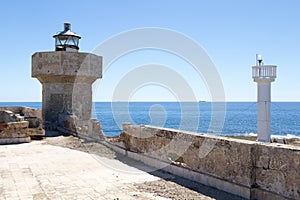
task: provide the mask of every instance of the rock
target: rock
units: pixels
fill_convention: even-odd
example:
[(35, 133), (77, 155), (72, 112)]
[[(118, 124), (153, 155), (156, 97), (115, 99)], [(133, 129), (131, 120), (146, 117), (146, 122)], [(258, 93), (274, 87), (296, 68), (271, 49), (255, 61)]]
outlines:
[(12, 122), (4, 123), (0, 124), (0, 144), (10, 144), (17, 143), (30, 142), (30, 137), (28, 131), (29, 122), (25, 121), (21, 121), (23, 122)]
[(31, 138), (44, 137), (45, 133), (42, 127), (41, 111), (37, 109), (30, 108), (24, 107), (0, 107), (0, 122), (2, 129), (2, 144), (8, 143), (29, 142)]

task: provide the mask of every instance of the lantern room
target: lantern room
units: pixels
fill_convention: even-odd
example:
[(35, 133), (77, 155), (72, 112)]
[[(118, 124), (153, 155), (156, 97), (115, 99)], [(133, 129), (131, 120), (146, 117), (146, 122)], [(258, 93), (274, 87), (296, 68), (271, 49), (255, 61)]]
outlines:
[(64, 30), (59, 32), (53, 36), (55, 39), (55, 51), (65, 51), (74, 52), (78, 52), (79, 48), (79, 39), (81, 39), (81, 37), (74, 32), (71, 31), (71, 24), (69, 23), (64, 23)]

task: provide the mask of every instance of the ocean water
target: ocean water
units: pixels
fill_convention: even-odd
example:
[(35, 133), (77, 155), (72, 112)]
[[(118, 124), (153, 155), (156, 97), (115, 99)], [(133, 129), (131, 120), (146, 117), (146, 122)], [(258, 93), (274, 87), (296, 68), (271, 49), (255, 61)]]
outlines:
[[(213, 104), (209, 102), (191, 102), (187, 103), (173, 102), (113, 102), (93, 102), (93, 117), (97, 118), (102, 124), (105, 135), (110, 136), (115, 136), (120, 134), (122, 127), (122, 123), (127, 122), (134, 124), (138, 124), (151, 125), (185, 130), (203, 133), (211, 133), (223, 135), (255, 135), (257, 127), (257, 106), (256, 102), (226, 102), (226, 110), (219, 109), (218, 104)], [(300, 102), (272, 102), (271, 107), (271, 131), (272, 135), (288, 137), (300, 137)], [(26, 106), (41, 109), (41, 102), (0, 102), (0, 106)], [(216, 106), (216, 112), (212, 112), (212, 106)], [(224, 118), (224, 125), (222, 122)]]

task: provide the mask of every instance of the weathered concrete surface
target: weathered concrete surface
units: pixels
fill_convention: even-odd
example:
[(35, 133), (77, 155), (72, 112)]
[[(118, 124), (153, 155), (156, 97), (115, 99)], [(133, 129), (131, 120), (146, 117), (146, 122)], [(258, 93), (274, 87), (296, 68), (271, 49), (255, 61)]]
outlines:
[[(97, 156), (74, 150), (43, 144), (45, 141), (33, 141), (35, 142), (23, 144), (0, 146), (0, 199), (15, 200), (40, 199), (92, 199), (107, 200), (120, 199), (133, 200), (156, 199), (165, 200), (165, 198), (155, 197), (151, 193), (141, 192), (134, 188), (133, 184), (142, 183), (146, 181), (154, 181), (160, 179), (147, 173), (127, 165), (119, 161)], [(111, 166), (116, 165), (125, 170), (123, 171), (115, 171)], [(126, 173), (126, 171), (131, 171), (131, 173)]]
[[(189, 173), (197, 172), (205, 175), (205, 178), (200, 177), (199, 182), (210, 185), (229, 192), (251, 199), (300, 199), (300, 148), (286, 145), (272, 144), (266, 144), (249, 141), (213, 136), (196, 134), (177, 130), (145, 126), (135, 126), (128, 124), (124, 124), (120, 138), (123, 142), (126, 149), (135, 152), (166, 162), (173, 163), (178, 163), (188, 169), (193, 170)], [(170, 170), (180, 173), (180, 170)], [(152, 159), (152, 163), (157, 162)]]
[(54, 52), (41, 52), (35, 53), (32, 57), (32, 77), (37, 78), (42, 83), (43, 87), (42, 109), (43, 111), (44, 128), (50, 131), (59, 129), (67, 133), (75, 131), (75, 135), (79, 134), (89, 137), (93, 137), (96, 133), (97, 130), (89, 130), (85, 128), (94, 121), (90, 121), (92, 106), (92, 83), (97, 79), (102, 77), (102, 57), (87, 53), (56, 51)]

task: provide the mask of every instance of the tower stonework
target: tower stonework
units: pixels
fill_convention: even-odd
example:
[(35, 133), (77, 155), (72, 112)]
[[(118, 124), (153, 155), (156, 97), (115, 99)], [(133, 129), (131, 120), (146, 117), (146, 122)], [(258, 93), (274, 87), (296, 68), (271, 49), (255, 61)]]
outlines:
[(38, 52), (32, 55), (32, 77), (36, 78), (42, 83), (42, 109), (43, 127), (46, 131), (46, 136), (51, 136), (63, 133), (72, 134), (80, 137), (94, 139), (103, 139), (102, 125), (95, 119), (91, 119), (92, 103), (92, 84), (98, 79), (102, 77), (102, 57), (89, 53), (78, 52), (79, 48), (79, 42), (80, 36), (71, 30), (71, 23), (64, 23), (64, 29), (53, 36), (55, 39), (55, 51), (51, 52)]
[(94, 81), (102, 77), (102, 57), (88, 53), (57, 51), (53, 52), (38, 52), (32, 55), (32, 77), (36, 78), (42, 83), (42, 112), (44, 123), (44, 127), (46, 131), (58, 130), (64, 132), (69, 132), (78, 135), (91, 137), (96, 134), (97, 135), (95, 127), (97, 127), (101, 133), (101, 127), (100, 122), (97, 126), (97, 122), (95, 119), (91, 119), (92, 101), (92, 85)]

